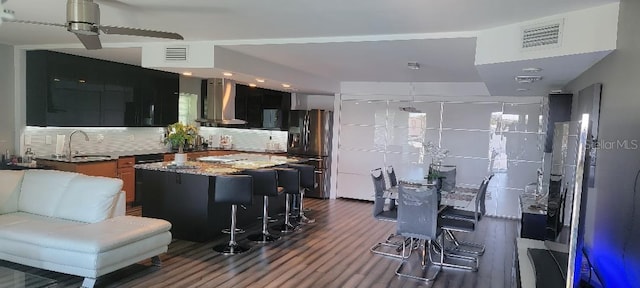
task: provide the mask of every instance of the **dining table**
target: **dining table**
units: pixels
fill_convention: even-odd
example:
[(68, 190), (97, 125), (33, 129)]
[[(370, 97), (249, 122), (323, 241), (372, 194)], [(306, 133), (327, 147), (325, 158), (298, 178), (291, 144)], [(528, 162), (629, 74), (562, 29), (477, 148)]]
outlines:
[[(477, 188), (460, 187), (456, 187), (451, 191), (440, 191), (441, 196), (439, 208), (439, 213), (450, 207), (457, 209), (475, 212), (475, 202), (478, 190)], [(398, 200), (398, 186), (388, 188), (384, 192), (383, 197), (393, 200)], [(413, 183), (423, 185), (434, 185), (424, 180), (402, 180), (405, 182)]]

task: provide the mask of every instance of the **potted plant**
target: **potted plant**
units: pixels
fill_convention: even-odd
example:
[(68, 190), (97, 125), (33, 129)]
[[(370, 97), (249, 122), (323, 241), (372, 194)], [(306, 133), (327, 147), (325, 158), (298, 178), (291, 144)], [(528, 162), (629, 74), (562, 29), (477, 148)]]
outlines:
[(172, 124), (167, 127), (167, 135), (165, 139), (165, 143), (170, 143), (174, 147), (178, 147), (178, 153), (175, 154), (174, 164), (181, 165), (185, 164), (187, 159), (186, 154), (184, 154), (184, 147), (185, 143), (191, 142), (198, 134), (197, 128), (195, 126), (182, 124), (181, 122), (177, 122)]

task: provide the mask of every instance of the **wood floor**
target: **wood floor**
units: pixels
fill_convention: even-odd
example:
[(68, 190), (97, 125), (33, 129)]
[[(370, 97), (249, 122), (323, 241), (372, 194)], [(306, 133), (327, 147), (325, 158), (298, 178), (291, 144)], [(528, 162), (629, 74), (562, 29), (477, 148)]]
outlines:
[[(395, 223), (377, 221), (371, 216), (372, 203), (342, 199), (334, 200), (305, 199), (305, 206), (314, 210), (307, 214), (316, 219), (316, 223), (304, 226), (300, 231), (285, 236), (278, 241), (270, 244), (251, 244), (240, 235), (241, 242), (254, 247), (251, 251), (242, 255), (225, 256), (212, 252), (212, 247), (229, 239), (223, 238), (207, 243), (199, 243), (175, 240), (169, 245), (169, 251), (161, 256), (163, 267), (155, 267), (147, 260), (98, 278), (96, 287), (291, 287), (489, 287), (493, 288), (514, 287), (513, 259), (515, 250), (516, 221), (485, 217), (474, 234), (459, 236), (464, 240), (486, 243), (486, 252), (480, 259), (479, 272), (470, 272), (452, 269), (444, 269), (433, 283), (420, 282), (395, 276), (394, 272), (401, 261), (369, 253), (369, 248), (395, 231)], [(59, 281), (58, 287), (79, 287), (83, 278), (23, 266), (0, 260), (0, 265), (23, 271)], [(140, 208), (133, 207), (126, 212), (131, 215), (140, 215)], [(258, 230), (258, 225), (249, 228), (249, 233)]]

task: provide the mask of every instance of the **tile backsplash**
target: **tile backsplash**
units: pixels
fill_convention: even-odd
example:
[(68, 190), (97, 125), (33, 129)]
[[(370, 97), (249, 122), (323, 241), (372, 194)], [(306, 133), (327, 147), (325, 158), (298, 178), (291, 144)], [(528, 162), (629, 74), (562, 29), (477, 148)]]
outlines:
[[(67, 143), (69, 135), (73, 130), (81, 130), (89, 135), (89, 141), (85, 141), (83, 135), (79, 133), (73, 135), (72, 151), (80, 151), (81, 153), (94, 154), (113, 152), (126, 151), (167, 149), (168, 146), (163, 143), (164, 129), (159, 127), (149, 128), (128, 127), (124, 128), (95, 128), (89, 127), (75, 128), (53, 127), (37, 127), (27, 126), (23, 132), (24, 142), (23, 153), (29, 146), (36, 155), (50, 155), (55, 153), (58, 135), (65, 135), (65, 143)], [(268, 141), (272, 138), (282, 150), (286, 150), (287, 138), (287, 131), (256, 130), (210, 127), (200, 127), (200, 133), (206, 141), (214, 140), (212, 146), (217, 148), (221, 134), (231, 136), (234, 150), (262, 152), (266, 150)], [(67, 150), (67, 144), (63, 150)]]

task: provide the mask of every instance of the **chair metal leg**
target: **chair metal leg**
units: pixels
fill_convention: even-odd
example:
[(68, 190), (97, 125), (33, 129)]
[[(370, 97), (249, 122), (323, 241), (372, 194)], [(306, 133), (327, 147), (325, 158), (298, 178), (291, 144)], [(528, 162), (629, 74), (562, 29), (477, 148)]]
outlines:
[[(443, 267), (448, 267), (466, 270), (473, 271), (478, 271), (478, 260), (476, 257), (466, 256), (454, 254), (449, 254), (445, 252), (444, 245), (444, 234), (439, 235), (440, 243), (434, 243), (434, 249), (440, 256), (440, 262), (434, 262), (434, 264), (439, 265)], [(465, 265), (452, 263), (447, 261), (445, 261), (449, 259), (456, 259), (461, 261), (470, 262), (470, 265)]]
[(268, 228), (269, 219), (268, 214), (268, 200), (269, 202), (268, 196), (264, 196), (263, 201), (263, 210), (262, 225), (262, 229), (261, 233), (253, 234), (248, 236), (247, 239), (255, 242), (262, 243), (267, 243), (275, 241), (279, 239), (280, 237), (269, 233)]
[[(404, 256), (404, 250), (405, 246), (410, 244), (411, 239), (408, 238), (401, 241), (392, 241), (392, 239), (397, 236), (391, 233), (384, 242), (380, 242), (376, 244), (370, 248), (370, 252), (375, 254), (401, 259), (406, 259), (410, 255)], [(378, 250), (383, 247), (389, 247), (393, 250), (396, 252), (386, 252)]]
[[(445, 230), (446, 236), (450, 239), (454, 246), (451, 251), (458, 252), (467, 253), (476, 255), (480, 256), (484, 254), (485, 250), (485, 246), (481, 244), (470, 242), (459, 241), (455, 236), (451, 230)], [(465, 249), (470, 248), (472, 249)]]
[(280, 226), (279, 227), (279, 231), (283, 233), (289, 233), (294, 232), (297, 228), (297, 227), (291, 224), (289, 215), (291, 210), (290, 197), (291, 194), (286, 194), (285, 199), (285, 222)]
[(300, 223), (307, 224), (315, 223), (315, 219), (311, 219), (305, 216), (304, 211), (303, 203), (304, 201), (304, 190), (301, 190), (300, 197), (299, 211), (300, 217)]
[[(429, 268), (433, 266), (428, 263), (435, 264), (431, 258), (431, 240), (424, 240), (424, 243), (420, 259), (421, 275), (427, 275)], [(442, 269), (442, 266), (439, 266), (433, 275), (424, 277), (420, 276), (416, 276), (411, 274), (406, 274), (401, 272), (408, 260), (403, 260), (398, 267), (395, 272), (395, 274), (401, 277), (406, 277), (411, 279), (423, 281), (427, 282), (435, 280), (439, 274)], [(411, 254), (411, 250), (414, 245), (413, 244), (414, 239), (412, 238), (410, 242), (410, 251), (409, 255)], [(403, 245), (403, 256), (404, 254), (404, 247)]]
[(231, 205), (231, 215), (230, 240), (227, 244), (219, 245), (213, 248), (216, 251), (225, 255), (233, 255), (243, 253), (249, 250), (249, 248), (239, 245), (236, 241), (235, 235), (236, 227), (236, 223), (237, 205), (233, 204), (235, 205)]

